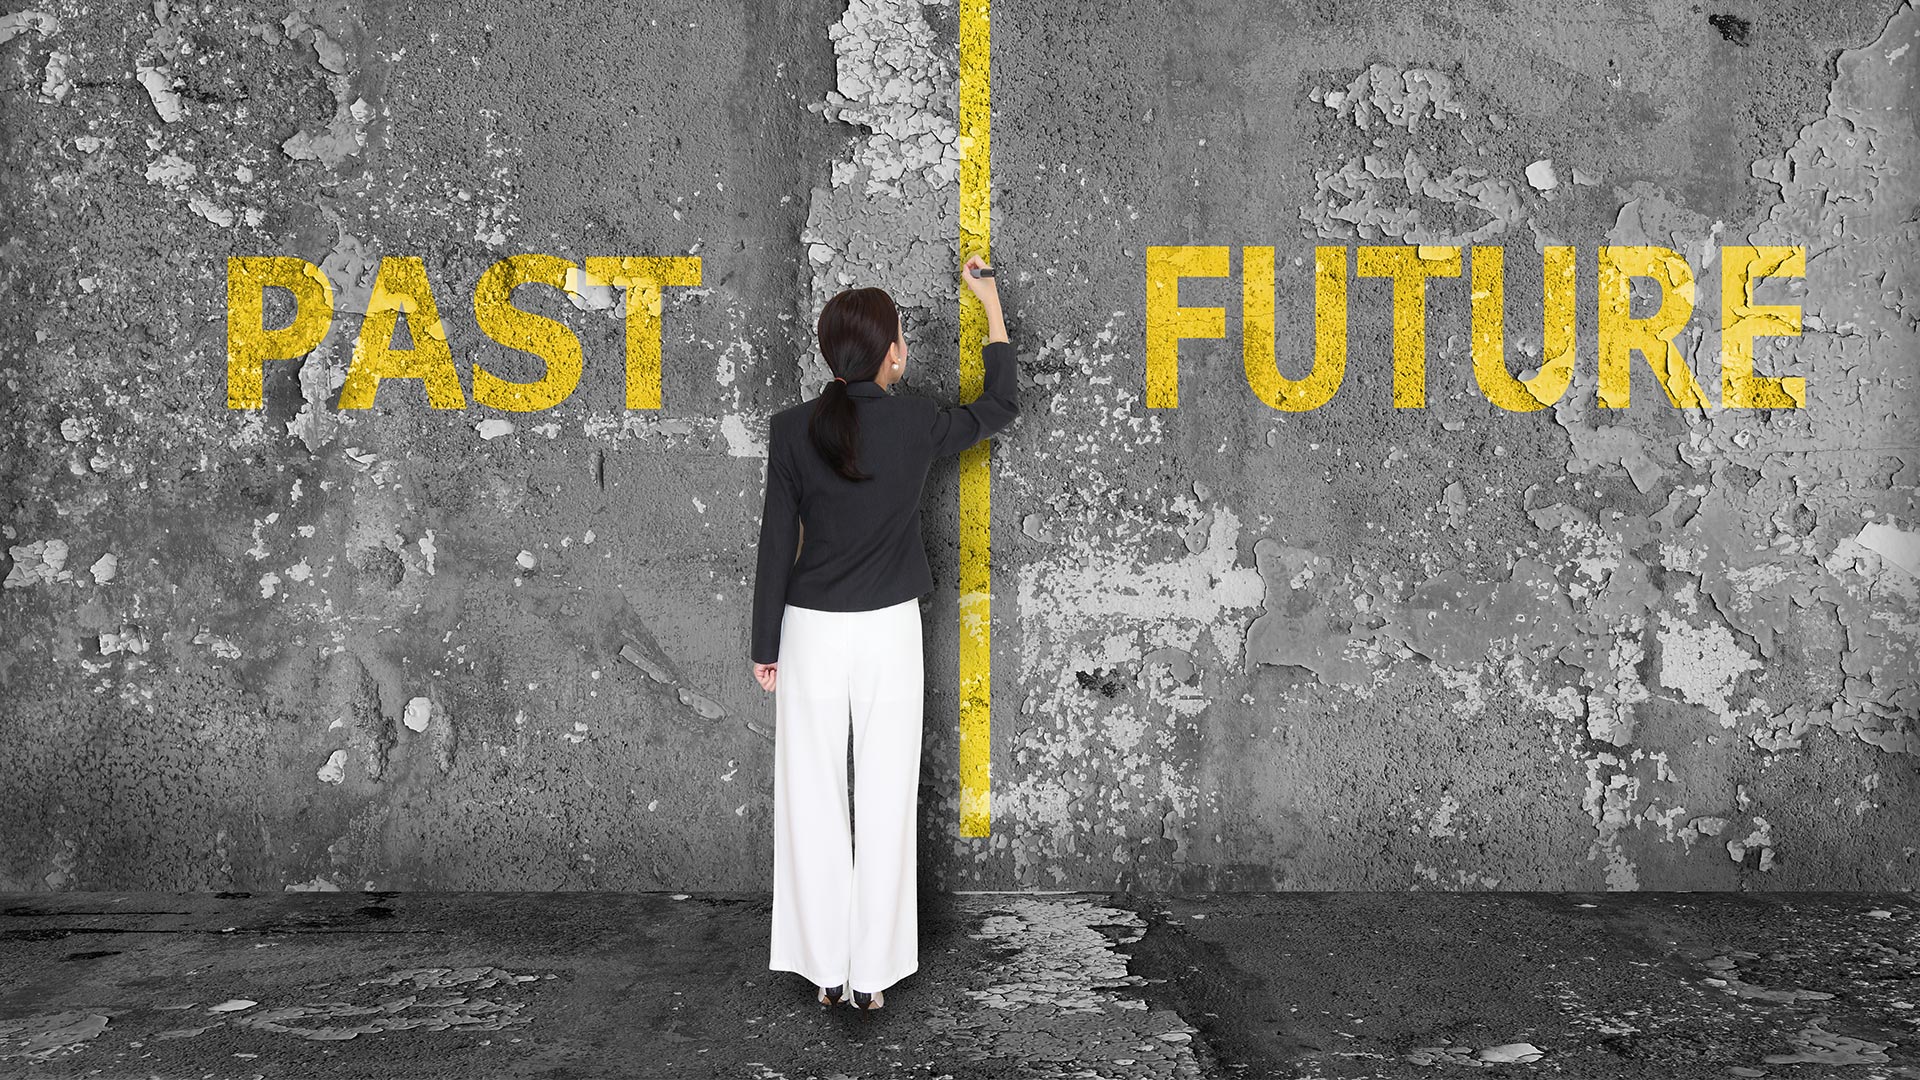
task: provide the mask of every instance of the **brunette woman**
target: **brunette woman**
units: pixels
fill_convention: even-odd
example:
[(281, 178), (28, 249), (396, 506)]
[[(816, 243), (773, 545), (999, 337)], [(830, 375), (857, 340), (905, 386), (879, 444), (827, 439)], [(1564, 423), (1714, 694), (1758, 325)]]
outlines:
[[(908, 363), (903, 323), (892, 297), (874, 286), (843, 291), (826, 302), (817, 323), (818, 348), (834, 376), (818, 396), (773, 415), (753, 605), (751, 655), (755, 679), (775, 696), (774, 851), (770, 968), (805, 974), (826, 1006), (845, 998), (858, 1009), (881, 1009), (886, 988), (918, 968), (916, 825), (925, 681), (920, 600), (934, 585), (922, 540), (919, 504), (931, 461), (967, 449), (1008, 426), (1017, 415), (1015, 361), (991, 268), (977, 255), (964, 262), (961, 278), (987, 315), (984, 391), (975, 401), (954, 407), (896, 390)], [(848, 732), (852, 733), (859, 845), (854, 848), (847, 789)]]

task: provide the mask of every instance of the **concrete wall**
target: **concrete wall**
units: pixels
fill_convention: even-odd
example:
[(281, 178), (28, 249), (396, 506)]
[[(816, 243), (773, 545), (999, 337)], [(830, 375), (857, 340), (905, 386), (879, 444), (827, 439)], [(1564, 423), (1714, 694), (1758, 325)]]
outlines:
[[(921, 856), (928, 888), (1351, 889), (1910, 889), (1920, 854), (1913, 360), (1920, 356), (1915, 113), (1920, 13), (1884, 4), (1566, 5), (1552, 14), (1500, 3), (1465, 5), (998, 5), (993, 14), (994, 249), (1021, 358), (1022, 417), (994, 446), (993, 836), (957, 836), (953, 462), (930, 478), (926, 538), (941, 587), (925, 602), (931, 670)], [(906, 305), (917, 391), (955, 396), (956, 11), (952, 3), (549, 5), (83, 6), (11, 2), (0, 28), (5, 217), (0, 221), (5, 587), (0, 593), (0, 889), (766, 889), (771, 856), (771, 699), (751, 681), (745, 642), (769, 414), (820, 389), (812, 316), (842, 286), (880, 283)], [(664, 408), (625, 410), (619, 296), (527, 289), (519, 301), (575, 328), (587, 357), (579, 391), (545, 413), (430, 409), (419, 385), (386, 383), (372, 411), (334, 407), (381, 256), (423, 258), (458, 365), (534, 379), (540, 365), (481, 336), (469, 300), (484, 268), (514, 253), (700, 256), (703, 283), (664, 295)], [(1426, 408), (1393, 407), (1389, 283), (1354, 278), (1346, 381), (1321, 409), (1281, 413), (1253, 396), (1240, 354), (1240, 247), (1276, 248), (1280, 369), (1296, 377), (1311, 363), (1315, 245), (1501, 244), (1515, 371), (1542, 364), (1541, 248), (1576, 247), (1580, 336), (1571, 389), (1550, 409), (1516, 414), (1489, 405), (1472, 375), (1467, 278), (1430, 284)], [(1698, 310), (1678, 343), (1716, 403), (1720, 246), (1805, 245), (1806, 280), (1764, 285), (1763, 300), (1804, 306), (1804, 334), (1758, 347), (1760, 372), (1806, 376), (1805, 410), (1677, 409), (1637, 358), (1629, 410), (1596, 405), (1594, 254), (1600, 244), (1672, 247), (1698, 276)], [(263, 410), (226, 408), (226, 257), (298, 254), (327, 270), (340, 315), (310, 360), (269, 363)], [(1178, 409), (1145, 406), (1143, 273), (1148, 246), (1230, 244), (1236, 277), (1185, 281), (1180, 302), (1226, 308), (1227, 339), (1182, 342)]]

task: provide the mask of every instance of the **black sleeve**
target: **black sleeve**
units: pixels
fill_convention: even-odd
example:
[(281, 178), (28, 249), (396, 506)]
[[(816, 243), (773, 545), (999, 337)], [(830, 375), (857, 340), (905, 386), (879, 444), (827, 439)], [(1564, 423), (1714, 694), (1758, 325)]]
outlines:
[(1006, 427), (1018, 414), (1015, 368), (1016, 351), (1010, 342), (988, 342), (982, 350), (985, 373), (983, 392), (973, 401), (966, 404), (939, 408), (932, 424), (933, 453), (935, 457), (959, 453)]
[(788, 579), (798, 551), (797, 480), (769, 422), (769, 451), (752, 608), (751, 662), (766, 664), (777, 663)]

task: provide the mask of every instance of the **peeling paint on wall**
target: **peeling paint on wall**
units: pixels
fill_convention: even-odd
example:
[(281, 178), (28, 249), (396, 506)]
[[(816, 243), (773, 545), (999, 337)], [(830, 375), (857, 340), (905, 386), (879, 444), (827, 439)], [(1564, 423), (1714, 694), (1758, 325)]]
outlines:
[[(953, 40), (937, 37), (927, 19), (927, 5), (851, 0), (841, 18), (827, 30), (836, 58), (836, 86), (807, 108), (823, 118), (856, 127), (846, 155), (830, 163), (830, 184), (812, 189), (806, 227), (800, 236), (812, 275), (810, 291), (799, 306), (798, 317), (809, 332), (824, 302), (846, 287), (883, 286), (900, 306), (926, 312), (937, 326), (948, 326), (958, 302), (956, 279), (958, 146), (957, 55)], [(814, 349), (802, 366), (801, 386), (808, 397), (832, 375)], [(918, 334), (918, 318), (908, 318), (909, 343), (922, 342), (937, 365), (940, 336)], [(951, 0), (931, 6), (951, 8)]]
[[(1912, 356), (1918, 355), (1913, 100), (1920, 16), (1907, 4), (1788, 12), (1734, 44), (1698, 12), (1621, 9), (1522, 39), (1497, 12), (1459, 8), (1460, 32), (1435, 36), (1412, 5), (1370, 21), (1291, 7), (1182, 33), (995, 11), (995, 235), (1008, 277), (1027, 422), (994, 456), (996, 606), (994, 836), (952, 839), (949, 767), (928, 755), (929, 875), (942, 886), (1206, 888), (1903, 888), (1913, 880), (1920, 703)], [(30, 786), (0, 828), (22, 837), (0, 887), (747, 887), (763, 885), (769, 792), (770, 706), (731, 664), (744, 625), (765, 416), (825, 382), (810, 323), (827, 296), (854, 283), (885, 286), (906, 308), (914, 384), (950, 401), (957, 136), (953, 5), (854, 2), (798, 27), (728, 8), (680, 18), (583, 8), (564, 31), (530, 10), (403, 26), (383, 10), (301, 2), (263, 16), (162, 2), (114, 20), (62, 0), (0, 17), (13, 83), (1, 186), (20, 213), (0, 235), (0, 366), (15, 440), (7, 445), (0, 729)], [(1692, 270), (1698, 311), (1676, 344), (1713, 407), (1612, 410), (1597, 403), (1591, 261), (1577, 264), (1579, 332), (1568, 391), (1538, 414), (1499, 415), (1473, 390), (1467, 281), (1434, 283), (1426, 415), (1392, 410), (1381, 380), (1392, 337), (1380, 282), (1355, 283), (1346, 410), (1282, 416), (1245, 397), (1241, 356), (1195, 351), (1196, 388), (1177, 412), (1144, 407), (1134, 277), (1145, 244), (1266, 238), (1300, 234), (1277, 268), (1291, 303), (1316, 243), (1504, 244), (1513, 374), (1555, 364), (1538, 319), (1546, 246), (1670, 246)], [(480, 351), (460, 290), (507, 251), (702, 254), (711, 285), (670, 291), (667, 407), (624, 410), (613, 363), (550, 414), (437, 416), (401, 381), (366, 415), (334, 408), (382, 257), (425, 255), (458, 356)], [(263, 410), (230, 414), (217, 400), (224, 257), (295, 253), (322, 268), (338, 301), (332, 333), (309, 358), (269, 366)], [(1765, 339), (1755, 370), (1806, 377), (1807, 409), (1718, 408), (1720, 248), (1805, 244), (1806, 277), (1764, 279), (1751, 302), (1801, 305), (1801, 335)], [(616, 356), (626, 294), (579, 277), (537, 299), (597, 356)], [(1081, 96), (1026, 58), (1089, 56)], [(950, 708), (933, 652), (929, 729)], [(929, 550), (945, 569), (944, 519), (929, 513)], [(1635, 400), (1662, 392), (1635, 359)]]
[[(1531, 487), (1522, 498), (1542, 536), (1513, 558), (1510, 581), (1481, 584), (1455, 570), (1418, 582), (1369, 589), (1375, 571), (1304, 548), (1256, 545), (1269, 596), (1249, 636), (1249, 660), (1302, 667), (1321, 682), (1362, 696), (1386, 681), (1407, 650), (1439, 663), (1511, 668), (1515, 657), (1543, 666), (1528, 681), (1572, 670), (1584, 692), (1584, 742), (1566, 744), (1587, 775), (1584, 803), (1596, 833), (1589, 856), (1604, 861), (1609, 887), (1638, 888), (1633, 834), (1684, 815), (1673, 774), (1697, 767), (1720, 774), (1740, 747), (1672, 730), (1678, 701), (1724, 728), (1750, 732), (1750, 746), (1767, 754), (1814, 751), (1803, 733), (1821, 722), (1893, 752), (1906, 752), (1914, 723), (1913, 634), (1912, 605), (1913, 575), (1890, 582), (1849, 556), (1870, 550), (1851, 538), (1866, 526), (1891, 549), (1905, 550), (1876, 505), (1910, 515), (1912, 416), (1862, 407), (1866, 401), (1895, 402), (1904, 380), (1885, 366), (1889, 357), (1916, 354), (1914, 319), (1887, 319), (1846, 260), (1870, 260), (1901, 280), (1912, 274), (1912, 223), (1898, 217), (1916, 198), (1885, 162), (1914, 159), (1912, 127), (1888, 128), (1894, 101), (1912, 93), (1915, 72), (1898, 45), (1920, 28), (1905, 6), (1875, 43), (1842, 54), (1826, 120), (1810, 124), (1780, 162), (1758, 161), (1752, 172), (1781, 186), (1781, 198), (1750, 239), (1737, 239), (1650, 181), (1628, 188), (1605, 242), (1667, 245), (1710, 267), (1716, 243), (1811, 244), (1824, 254), (1804, 289), (1809, 337), (1770, 348), (1773, 370), (1814, 371), (1815, 407), (1758, 424), (1752, 412), (1597, 415), (1591, 367), (1577, 364), (1573, 386), (1550, 413), (1570, 438), (1569, 473), (1595, 478), (1590, 495), (1577, 478), (1558, 503)], [(1486, 165), (1437, 171), (1432, 162), (1484, 143), (1509, 125), (1456, 73), (1375, 63), (1338, 90), (1315, 89), (1308, 97), (1374, 137), (1371, 150), (1318, 170), (1320, 201), (1301, 210), (1323, 239), (1455, 244), (1483, 241), (1525, 220), (1539, 237), (1561, 174), (1544, 158), (1505, 178)], [(1795, 687), (1791, 669), (1811, 661), (1800, 627), (1823, 611), (1838, 618), (1845, 636), (1835, 642), (1845, 681)], [(1736, 862), (1758, 850), (1760, 872), (1775, 869), (1775, 834), (1757, 813), (1728, 846)], [(1654, 513), (1589, 508), (1608, 477), (1623, 472)], [(1689, 364), (1712, 371), (1712, 342), (1697, 326), (1682, 336)], [(1648, 777), (1637, 764), (1647, 737), (1673, 755), (1674, 768)], [(1449, 525), (1471, 513), (1464, 490), (1449, 486), (1444, 501)], [(1469, 693), (1457, 669), (1439, 673), (1453, 691)], [(1854, 469), (1890, 452), (1864, 476)], [(1882, 295), (1899, 312), (1897, 286)]]

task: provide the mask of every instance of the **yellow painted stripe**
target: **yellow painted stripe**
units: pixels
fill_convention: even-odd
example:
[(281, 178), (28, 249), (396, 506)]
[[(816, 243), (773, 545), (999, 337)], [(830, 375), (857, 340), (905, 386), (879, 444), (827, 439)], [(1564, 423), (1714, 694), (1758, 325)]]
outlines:
[[(992, 440), (986, 440), (959, 455), (959, 605), (958, 663), (959, 725), (960, 836), (990, 836), (991, 668), (990, 532), (991, 514), (989, 466)], [(989, 0), (961, 0), (959, 16), (959, 249), (962, 260), (977, 253), (990, 260), (991, 169), (990, 152), (990, 49)], [(980, 352), (987, 332), (984, 310), (964, 284), (960, 284), (959, 353), (960, 400), (972, 401), (983, 391), (984, 373)]]

